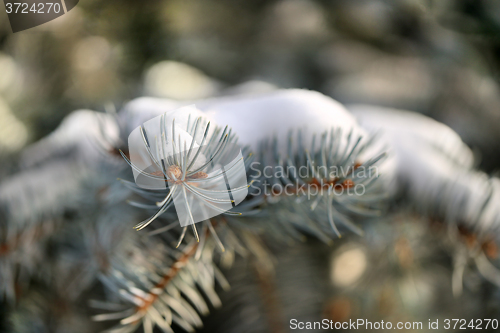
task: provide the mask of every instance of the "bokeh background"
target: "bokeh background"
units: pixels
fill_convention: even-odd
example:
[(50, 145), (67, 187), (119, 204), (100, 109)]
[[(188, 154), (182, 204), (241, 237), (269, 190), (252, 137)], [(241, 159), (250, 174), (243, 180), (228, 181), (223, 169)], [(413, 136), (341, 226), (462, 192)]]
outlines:
[(6, 14), (0, 13), (0, 134), (0, 145), (11, 150), (19, 149), (24, 144), (44, 136), (56, 127), (64, 116), (76, 109), (87, 108), (102, 110), (108, 102), (118, 107), (134, 97), (148, 95), (185, 99), (201, 98), (226, 93), (228, 88), (251, 80), (244, 89), (265, 90), (272, 85), (284, 88), (297, 87), (318, 90), (344, 103), (369, 103), (418, 111), (444, 122), (457, 131), (467, 143), (482, 153), (482, 167), (492, 172), (498, 164), (500, 111), (499, 77), (500, 63), (500, 3), (495, 0), (339, 0), (317, 1), (299, 0), (265, 1), (222, 0), (116, 1), (82, 0), (76, 8), (58, 20), (12, 35)]
[[(417, 111), (445, 123), (454, 129), (476, 153), (479, 167), (490, 174), (497, 172), (500, 162), (500, 0), (282, 0), (278, 1), (248, 0), (194, 0), (142, 1), (80, 0), (78, 6), (59, 19), (13, 35), (2, 5), (0, 15), (0, 144), (1, 176), (11, 172), (10, 164), (19, 150), (53, 131), (65, 116), (77, 109), (104, 110), (108, 108), (118, 109), (128, 101), (138, 96), (156, 96), (182, 100), (295, 87), (317, 90), (344, 103), (365, 103)], [(426, 319), (434, 309), (462, 318), (499, 314), (498, 295), (472, 277), (468, 280), (469, 294), (460, 303), (450, 296), (449, 281), (451, 259), (444, 249), (427, 250), (438, 242), (432, 228), (410, 214), (394, 217), (385, 225), (380, 225), (363, 240), (352, 238), (329, 248), (312, 243), (292, 249), (275, 249), (278, 266), (276, 279), (289, 304), (280, 315), (287, 318), (330, 318), (344, 320), (351, 318)], [(249, 283), (244, 269), (237, 265), (228, 276), (235, 292), (220, 296), (238, 316), (218, 311), (206, 324), (206, 332), (264, 332), (269, 323), (259, 319), (262, 305), (273, 316), (273, 299), (255, 300), (260, 291), (274, 287)], [(356, 289), (350, 288), (369, 267), (370, 273)]]

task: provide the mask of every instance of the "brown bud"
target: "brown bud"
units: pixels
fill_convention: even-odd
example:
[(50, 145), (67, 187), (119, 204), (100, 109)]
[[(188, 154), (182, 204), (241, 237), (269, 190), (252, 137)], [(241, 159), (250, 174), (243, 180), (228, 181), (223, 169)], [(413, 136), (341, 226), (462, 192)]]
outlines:
[(182, 176), (182, 171), (179, 166), (177, 166), (173, 165), (173, 166), (168, 167), (167, 172), (167, 177), (168, 175), (169, 179), (174, 180), (174, 179), (179, 180)]

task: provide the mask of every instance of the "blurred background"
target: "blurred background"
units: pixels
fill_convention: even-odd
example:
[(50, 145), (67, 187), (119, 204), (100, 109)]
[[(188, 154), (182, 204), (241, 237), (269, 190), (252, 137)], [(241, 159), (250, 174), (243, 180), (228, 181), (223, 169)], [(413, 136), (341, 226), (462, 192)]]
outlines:
[(418, 111), (446, 123), (458, 132), (466, 142), (480, 152), (482, 168), (492, 172), (499, 163), (500, 109), (499, 79), (500, 63), (500, 2), (495, 0), (331, 0), (319, 1), (297, 0), (267, 1), (220, 0), (118, 1), (82, 0), (74, 10), (56, 20), (20, 33), (12, 34), (5, 12), (0, 15), (0, 145), (8, 150), (15, 150), (53, 130), (70, 111), (83, 108), (102, 110), (108, 102), (118, 107), (134, 97), (147, 95), (183, 99), (201, 98), (226, 93), (236, 85), (247, 82), (241, 91), (296, 87), (318, 90), (344, 103), (369, 103)]
[[(3, 7), (0, 16), (0, 162), (7, 165), (20, 149), (52, 132), (65, 116), (77, 109), (103, 110), (113, 105), (117, 110), (128, 101), (139, 96), (155, 96), (182, 100), (295, 87), (317, 90), (344, 103), (365, 103), (417, 111), (445, 123), (454, 129), (477, 154), (480, 169), (494, 174), (500, 165), (500, 1), (494, 0), (250, 0), (158, 0), (142, 1), (80, 0), (78, 6), (62, 17), (38, 27), (13, 34)], [(466, 282), (465, 301), (459, 303), (450, 295), (450, 255), (437, 244), (433, 229), (411, 214), (389, 218), (363, 240), (355, 237), (338, 242), (333, 249), (313, 242), (293, 249), (275, 249), (278, 264), (276, 280), (289, 301), (280, 315), (287, 318), (347, 320), (353, 318), (426, 320), (438, 308), (442, 317), (469, 318), (499, 314), (498, 292), (483, 285), (473, 275)], [(236, 293), (221, 294), (222, 302), (232, 305), (228, 311), (240, 311), (234, 317), (223, 311), (217, 312), (206, 322), (206, 332), (266, 332), (267, 320), (260, 320), (257, 296), (262, 290), (248, 282), (237, 263), (228, 277)], [(0, 176), (10, 171), (3, 167)], [(263, 302), (272, 305), (273, 299)]]

